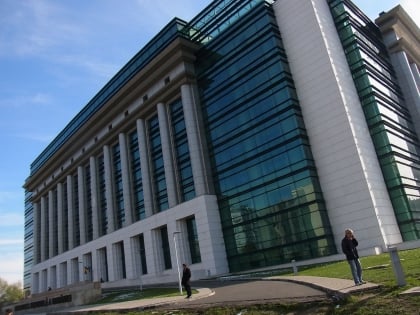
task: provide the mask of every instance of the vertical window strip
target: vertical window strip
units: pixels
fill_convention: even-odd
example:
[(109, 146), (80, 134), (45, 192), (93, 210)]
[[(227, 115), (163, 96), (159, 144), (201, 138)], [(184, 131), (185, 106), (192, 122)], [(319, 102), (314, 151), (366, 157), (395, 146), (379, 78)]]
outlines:
[(168, 235), (167, 227), (165, 226), (160, 229), (161, 240), (162, 244), (162, 251), (163, 255), (164, 263), (165, 270), (173, 268), (172, 267), (171, 258), (169, 242)]
[(152, 181), (153, 189), (154, 203), (156, 207), (155, 211), (160, 212), (166, 210), (169, 206), (168, 201), (166, 181), (161, 142), (158, 118), (156, 114), (154, 117), (148, 120), (149, 141), (152, 169)]
[(117, 228), (119, 229), (123, 227), (125, 222), (125, 215), (124, 200), (123, 191), (122, 174), (121, 161), (120, 146), (121, 145), (117, 144), (112, 147), (113, 174), (115, 176), (113, 177), (114, 183), (114, 193), (116, 212), (116, 218)]
[(108, 224), (107, 219), (107, 215), (106, 213), (107, 209), (106, 188), (105, 173), (104, 156), (102, 155), (97, 158), (97, 164), (98, 172), (97, 170), (98, 178), (99, 208), (99, 236), (104, 236), (107, 232), (107, 228)]
[(73, 192), (73, 219), (74, 243), (74, 247), (76, 247), (80, 245), (80, 227), (79, 206), (79, 197), (78, 192), (79, 194), (78, 181), (78, 175), (76, 174), (74, 175), (73, 176), (73, 188), (72, 186)]
[(186, 220), (189, 248), (190, 249), (191, 261), (193, 263), (200, 263), (201, 261), (201, 256), (199, 243), (197, 230), (195, 217), (193, 217)]
[(63, 227), (63, 251), (65, 252), (69, 250), (69, 239), (68, 212), (69, 209), (68, 204), (68, 193), (67, 191), (68, 187), (66, 182), (64, 182), (63, 185), (63, 205), (62, 203), (63, 208), (63, 212), (62, 221), (61, 223)]
[(130, 165), (130, 170), (132, 183), (131, 187), (133, 196), (134, 208), (134, 218), (136, 222), (145, 218), (144, 196), (142, 178), (141, 169), (140, 156), (137, 131), (133, 131), (135, 132), (130, 133), (129, 138)]
[(93, 240), (93, 236), (92, 207), (92, 198), (91, 183), (91, 179), (90, 166), (89, 164), (85, 166), (85, 198), (86, 206), (85, 204), (86, 210), (86, 237), (87, 241), (91, 241)]

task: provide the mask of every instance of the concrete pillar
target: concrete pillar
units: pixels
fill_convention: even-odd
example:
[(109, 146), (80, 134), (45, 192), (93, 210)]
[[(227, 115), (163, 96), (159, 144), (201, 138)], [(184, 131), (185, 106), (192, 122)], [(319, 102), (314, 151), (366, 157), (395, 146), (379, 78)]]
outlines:
[[(67, 178), (67, 193), (68, 213), (68, 249), (70, 250), (74, 248), (74, 218), (73, 211), (74, 213), (73, 200), (74, 196), (73, 195), (73, 179), (72, 175), (68, 175)], [(67, 274), (71, 274), (70, 272)]]
[(137, 127), (139, 148), (140, 152), (140, 158), (142, 179), (144, 199), (145, 211), (146, 217), (149, 217), (153, 215), (153, 199), (151, 187), (151, 178), (149, 170), (150, 170), (149, 164), (149, 153), (147, 149), (147, 140), (145, 130), (145, 123), (143, 119), (138, 119), (136, 123)]
[(81, 245), (86, 243), (86, 200), (85, 195), (86, 197), (85, 180), (85, 174), (84, 167), (80, 166), (79, 166), (77, 170), (78, 172), (78, 187), (79, 215), (79, 219), (80, 239), (80, 243)]
[(115, 258), (116, 256), (115, 251), (114, 244), (108, 244), (106, 247), (107, 260), (108, 266), (108, 281), (112, 282), (113, 281), (118, 280), (116, 279)]
[(54, 231), (54, 199), (53, 192), (51, 189), (48, 193), (48, 231), (49, 235), (48, 242), (48, 248), (47, 252), (48, 258), (50, 258), (54, 256), (54, 236), (55, 238)]
[(159, 103), (157, 106), (158, 113), (159, 127), (161, 139), (161, 143), (165, 174), (166, 183), (169, 208), (173, 207), (178, 204), (177, 192), (175, 178), (175, 174), (174, 170), (172, 149), (168, 121), (168, 117), (164, 103)]
[(63, 184), (58, 182), (57, 187), (57, 227), (58, 247), (58, 254), (59, 254), (63, 253), (64, 245), (63, 224)]
[(46, 236), (48, 232), (47, 230), (46, 232), (46, 221), (47, 217), (46, 215), (47, 211), (47, 207), (46, 198), (44, 195), (42, 198), (41, 196), (41, 207), (40, 211), (41, 225), (40, 246), (41, 258), (41, 262), (45, 260), (46, 260), (47, 255), (46, 240)]
[(112, 163), (110, 147), (106, 144), (103, 148), (104, 158), (104, 163), (105, 181), (106, 189), (107, 211), (106, 210), (108, 224), (107, 229), (107, 235), (115, 230), (115, 218), (114, 203), (112, 174)]
[(99, 216), (98, 195), (98, 191), (97, 172), (96, 159), (93, 155), (90, 158), (90, 162), (91, 184), (91, 190), (92, 214), (93, 234), (93, 238), (94, 240), (98, 238), (99, 236)]
[(398, 253), (397, 247), (395, 246), (389, 246), (388, 248), (393, 268), (397, 283), (398, 286), (405, 286), (406, 284), (405, 278), (400, 259)]
[(133, 252), (132, 243), (129, 238), (123, 240), (124, 251), (125, 259), (126, 275), (127, 279), (135, 279), (136, 277), (136, 266), (133, 265), (133, 260), (134, 262), (133, 256)]
[(202, 121), (198, 111), (198, 99), (194, 91), (194, 86), (189, 84), (185, 84), (181, 86), (181, 93), (183, 108), (185, 122), (187, 133), (189, 151), (194, 182), (195, 191), (197, 196), (212, 193), (213, 190), (210, 178), (207, 174), (208, 160), (207, 155), (204, 154), (203, 148), (208, 147), (205, 143), (205, 137), (202, 133), (200, 126)]
[(412, 121), (416, 130), (417, 135), (420, 137), (420, 109), (419, 72), (417, 66), (414, 64), (410, 64), (407, 55), (403, 50), (399, 52), (391, 54), (391, 59), (394, 65), (397, 75), (405, 100), (406, 105), (409, 110), (412, 117)]
[(123, 193), (124, 202), (125, 218), (125, 226), (131, 225), (133, 221), (133, 210), (131, 196), (132, 196), (130, 182), (130, 171), (128, 154), (126, 134), (120, 132), (119, 137), (120, 150), (121, 166), (122, 175)]

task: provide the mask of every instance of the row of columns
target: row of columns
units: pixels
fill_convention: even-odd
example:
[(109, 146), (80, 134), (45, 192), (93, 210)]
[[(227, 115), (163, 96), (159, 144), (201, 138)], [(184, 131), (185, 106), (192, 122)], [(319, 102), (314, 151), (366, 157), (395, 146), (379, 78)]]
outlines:
[[(62, 254), (65, 250), (64, 241), (63, 218), (64, 187), (63, 183), (57, 183), (57, 201), (55, 210), (53, 189), (49, 191), (47, 195), (42, 196), (39, 203), (34, 203), (34, 227), (35, 252), (36, 264), (52, 257), (56, 254)], [(195, 191), (197, 196), (210, 193), (210, 185), (206, 166), (207, 152), (202, 151), (206, 147), (203, 142), (205, 138), (201, 131), (200, 115), (198, 111), (196, 91), (193, 85), (186, 84), (181, 86), (181, 96), (188, 141)], [(75, 230), (74, 211), (78, 211), (79, 217), (80, 245), (87, 243), (86, 224), (86, 207), (85, 166), (78, 166), (77, 170), (78, 204), (78, 209), (75, 209), (73, 200), (77, 197), (73, 195), (74, 174), (68, 174), (66, 180), (67, 184), (68, 232), (68, 250), (75, 248), (74, 239)], [(169, 208), (179, 203), (177, 192), (175, 172), (170, 135), (170, 128), (166, 105), (158, 102), (157, 108), (164, 166), (166, 180)], [(146, 124), (144, 119), (137, 119), (136, 126), (138, 136), (146, 218), (154, 214), (153, 199), (146, 133)], [(121, 133), (118, 138), (119, 142), (122, 173), (123, 194), (125, 214), (125, 227), (133, 223), (133, 211), (130, 182), (130, 172), (126, 134)], [(105, 184), (105, 191), (107, 203), (106, 213), (108, 226), (106, 234), (114, 231), (116, 226), (115, 217), (112, 172), (112, 155), (110, 145), (105, 145), (103, 149)], [(97, 158), (92, 155), (89, 159), (90, 183), (93, 230), (93, 241), (99, 237), (100, 214), (99, 185), (97, 177)], [(57, 211), (57, 226), (54, 220), (54, 210)], [(58, 253), (54, 252), (54, 242), (57, 242)], [(57, 241), (55, 237), (54, 228), (57, 228)]]
[[(109, 243), (103, 247), (94, 249), (89, 252), (56, 263), (33, 274), (33, 284), (32, 289), (33, 293), (37, 293), (47, 291), (48, 287), (55, 289), (78, 283), (83, 281), (106, 282), (111, 282), (126, 279), (132, 283), (138, 281), (144, 281), (142, 271), (142, 263), (139, 250), (140, 250), (139, 234), (134, 236), (128, 236), (124, 239)], [(148, 281), (162, 275), (162, 271), (164, 271), (163, 256), (159, 230), (149, 230), (142, 233), (144, 238), (146, 258), (147, 272)], [(181, 261), (185, 261), (185, 243), (188, 235), (178, 238), (179, 254)], [(172, 235), (176, 228), (176, 223), (173, 222), (168, 225), (168, 237)], [(172, 265), (172, 270), (177, 268), (177, 261), (174, 255), (171, 255)], [(170, 249), (171, 253), (175, 253), (175, 244), (170, 241)]]

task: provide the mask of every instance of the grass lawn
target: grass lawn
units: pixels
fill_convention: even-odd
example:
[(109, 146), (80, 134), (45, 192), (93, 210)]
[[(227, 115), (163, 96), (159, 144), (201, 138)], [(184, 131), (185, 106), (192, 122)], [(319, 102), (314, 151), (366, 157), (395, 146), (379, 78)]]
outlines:
[[(344, 301), (325, 303), (306, 304), (262, 305), (251, 307), (244, 309), (232, 307), (194, 310), (182, 310), (170, 312), (157, 310), (127, 313), (133, 315), (167, 315), (171, 314), (178, 315), (190, 315), (194, 314), (207, 315), (273, 315), (277, 314), (298, 315), (391, 315), (420, 315), (420, 296), (400, 296), (401, 292), (413, 287), (420, 287), (420, 249), (398, 251), (405, 278), (406, 286), (398, 287), (389, 253), (374, 256), (362, 257), (361, 262), (363, 269), (363, 276), (366, 281), (381, 284), (379, 291), (354, 294)], [(331, 263), (299, 269), (299, 275), (317, 276), (352, 279), (349, 266), (345, 260), (340, 262)], [(142, 295), (135, 298), (141, 298), (174, 295), (180, 294), (176, 289), (149, 289), (142, 291)], [(120, 293), (113, 297), (121, 300)], [(102, 300), (102, 303), (111, 301)]]

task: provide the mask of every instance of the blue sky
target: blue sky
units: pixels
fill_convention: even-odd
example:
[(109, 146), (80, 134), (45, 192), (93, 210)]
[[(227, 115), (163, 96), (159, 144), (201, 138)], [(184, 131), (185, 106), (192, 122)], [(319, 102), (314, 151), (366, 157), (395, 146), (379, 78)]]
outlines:
[[(24, 199), (23, 185), (29, 174), (30, 165), (49, 143), (116, 72), (164, 26), (175, 16), (188, 21), (209, 4), (211, 0), (60, 0), (0, 0), (0, 224), (0, 277), (10, 283), (22, 281), (23, 269)], [(356, 4), (371, 18), (375, 19), (381, 11), (386, 11), (400, 3), (420, 26), (420, 0), (354, 0)]]

